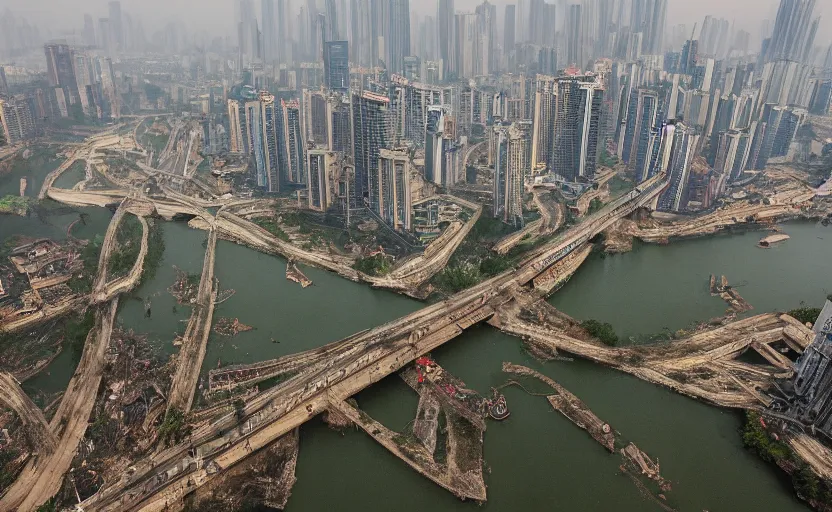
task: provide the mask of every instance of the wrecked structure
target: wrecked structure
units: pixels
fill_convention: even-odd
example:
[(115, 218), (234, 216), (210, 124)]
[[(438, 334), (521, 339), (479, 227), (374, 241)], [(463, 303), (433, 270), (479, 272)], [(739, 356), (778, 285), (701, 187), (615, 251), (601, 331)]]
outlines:
[(832, 364), (832, 301), (827, 300), (813, 328), (815, 337), (797, 361), (794, 378), (781, 386), (787, 399), (773, 403), (771, 409), (783, 411), (787, 417), (810, 428), (815, 433), (819, 432), (828, 440), (832, 440)]

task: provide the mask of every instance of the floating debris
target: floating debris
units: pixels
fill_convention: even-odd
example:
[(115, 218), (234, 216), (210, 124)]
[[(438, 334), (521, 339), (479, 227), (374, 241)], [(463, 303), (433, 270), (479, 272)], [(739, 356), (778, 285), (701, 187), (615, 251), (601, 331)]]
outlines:
[(169, 293), (174, 296), (179, 304), (187, 305), (195, 302), (198, 292), (199, 284), (201, 277), (199, 274), (190, 274), (175, 266), (176, 279), (173, 285), (168, 288)]
[(305, 288), (313, 284), (311, 280), (304, 274), (299, 270), (297, 266), (293, 261), (289, 261), (287, 265), (286, 274), (287, 279), (295, 282), (300, 284), (304, 288)]
[(536, 378), (540, 380), (555, 390), (556, 394), (546, 396), (552, 407), (560, 412), (576, 425), (585, 430), (598, 442), (612, 453), (615, 449), (615, 436), (609, 424), (605, 423), (592, 412), (580, 399), (553, 380), (529, 368), (505, 362), (502, 367), (504, 372)]
[(791, 236), (781, 233), (773, 235), (761, 239), (757, 245), (761, 248), (770, 248), (774, 245), (785, 241), (791, 238), (789, 237)]
[(715, 275), (710, 275), (710, 291), (712, 296), (718, 295), (731, 306), (732, 310), (738, 313), (746, 312), (754, 309), (752, 305), (745, 300), (734, 287), (730, 286), (726, 276), (722, 275), (717, 285)]
[(213, 331), (222, 336), (231, 337), (235, 336), (240, 333), (252, 330), (253, 327), (240, 322), (238, 318), (230, 319), (232, 318), (221, 318), (216, 321)]

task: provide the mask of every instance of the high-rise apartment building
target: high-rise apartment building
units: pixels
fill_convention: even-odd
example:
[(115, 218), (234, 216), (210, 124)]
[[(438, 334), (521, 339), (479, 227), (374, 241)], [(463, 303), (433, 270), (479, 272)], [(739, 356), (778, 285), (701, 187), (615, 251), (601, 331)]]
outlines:
[(689, 127), (682, 123), (674, 125), (669, 125), (665, 127), (662, 143), (671, 152), (665, 170), (669, 184), (668, 188), (660, 197), (658, 203), (658, 210), (676, 212), (681, 211), (686, 205), (691, 168), (696, 154), (699, 136), (694, 129)]
[(326, 211), (335, 202), (336, 180), (340, 172), (341, 154), (320, 148), (315, 148), (307, 151), (306, 160), (306, 166), (308, 173), (307, 185), (308, 199), (308, 206), (312, 209), (319, 211)]
[(510, 56), (514, 51), (516, 40), (516, 7), (513, 3), (505, 6), (503, 38), (504, 69), (508, 69)]
[(329, 41), (324, 44), (324, 82), (326, 87), (332, 90), (339, 91), (345, 91), (349, 89), (350, 82), (349, 67), (349, 43), (346, 41)]
[(115, 45), (114, 51), (119, 51), (124, 49), (124, 36), (121, 6), (119, 1), (112, 1), (108, 3), (109, 13), (109, 23), (112, 34), (112, 40), (114, 41)]
[(84, 27), (82, 35), (83, 39), (85, 45), (90, 46), (95, 46), (96, 43), (94, 23), (92, 17), (88, 14), (84, 14)]
[(443, 74), (447, 75), (450, 72), (457, 73), (456, 50), (456, 22), (454, 4), (454, 0), (439, 0), (437, 14), (437, 18), (439, 45), (439, 56), (443, 63)]
[(2, 128), (3, 137), (7, 144), (16, 144), (27, 140), (35, 136), (36, 132), (35, 118), (31, 103), (23, 96), (15, 96), (8, 98), (0, 98), (0, 128)]
[(281, 161), (285, 163), (283, 179), (289, 184), (306, 184), (305, 161), (305, 143), (303, 135), (299, 101), (282, 101), (283, 127), (283, 143), (280, 148), (282, 152)]
[(397, 230), (409, 230), (411, 225), (411, 213), (412, 209), (410, 179), (411, 166), (408, 151), (404, 149), (391, 150), (382, 148), (379, 154), (378, 173), (378, 213), (388, 225)]
[(8, 85), (5, 69), (1, 65), (0, 67), (0, 97), (8, 96), (9, 92)]
[(379, 214), (379, 171), (378, 167), (381, 148), (388, 149), (392, 147), (394, 136), (393, 119), (390, 110), (390, 101), (388, 97), (378, 94), (366, 91), (362, 93), (353, 93), (352, 104), (352, 118), (355, 173), (355, 184), (351, 192), (350, 207), (357, 208), (367, 206), (375, 212)]
[(558, 79), (557, 118), (557, 128), (553, 144), (552, 171), (570, 181), (589, 180), (593, 179), (597, 163), (601, 114), (604, 92), (601, 80), (594, 76), (564, 78)]
[(569, 5), (569, 18), (567, 28), (567, 61), (569, 65), (575, 65), (582, 69), (586, 64), (584, 52), (583, 38), (582, 9), (582, 5)]
[(62, 97), (67, 105), (73, 105), (80, 102), (80, 96), (74, 68), (73, 55), (68, 45), (64, 43), (48, 43), (44, 47), (47, 64), (47, 77), (51, 86), (55, 89), (57, 96)]
[(553, 138), (557, 128), (556, 124), (557, 116), (557, 81), (554, 77), (543, 75), (538, 75), (536, 81), (536, 89), (534, 103), (532, 144), (530, 165), (535, 169), (550, 166), (552, 157)]
[(503, 222), (519, 227), (523, 226), (523, 213), (522, 209), (525, 179), (531, 172), (531, 146), (530, 142), (531, 130), (531, 123), (527, 121), (519, 121), (508, 125), (495, 125), (491, 134), (491, 148), (495, 171), (493, 185), (493, 212), (495, 217), (501, 218)]
[(262, 52), (263, 61), (267, 63), (272, 63), (277, 60), (278, 34), (276, 23), (276, 17), (274, 0), (261, 0)]
[(410, 15), (409, 0), (388, 0), (387, 13), (389, 17), (388, 25), (387, 38), (383, 39), (385, 49), (387, 69), (392, 72), (404, 74), (404, 58), (410, 55), (411, 50), (410, 45)]
[(622, 153), (622, 160), (628, 164), (628, 168), (633, 174), (637, 182), (642, 182), (648, 178), (650, 173), (651, 158), (656, 140), (654, 135), (659, 123), (659, 96), (657, 91), (650, 89), (639, 89), (634, 91), (630, 100), (627, 117), (626, 128), (623, 134)]
[(282, 113), (275, 100), (274, 96), (265, 92), (260, 94), (261, 112), (261, 119), (260, 123), (262, 127), (263, 141), (262, 145), (263, 151), (265, 178), (265, 189), (269, 192), (279, 192), (280, 186), (281, 172), (285, 165), (281, 158), (280, 143), (282, 139)]
[(771, 38), (765, 53), (765, 59), (769, 62), (782, 59), (796, 61), (801, 61), (805, 54), (807, 47), (811, 47), (813, 43), (811, 26), (813, 13), (815, 8), (816, 0), (781, 0)]
[(268, 188), (268, 173), (266, 165), (266, 136), (263, 122), (262, 107), (261, 101), (257, 100), (244, 102), (246, 131), (248, 138), (249, 153), (252, 160), (257, 186), (262, 189)]
[(229, 148), (230, 152), (244, 154), (248, 153), (247, 144), (245, 143), (246, 137), (244, 134), (244, 124), (245, 114), (243, 109), (241, 112), (241, 106), (239, 101), (230, 98), (227, 102), (227, 108), (229, 128)]
[(750, 129), (742, 130), (730, 130), (721, 134), (719, 138), (719, 144), (715, 160), (714, 170), (722, 174), (725, 174), (730, 181), (739, 180), (746, 169), (751, 152), (753, 138), (756, 126), (752, 126)]

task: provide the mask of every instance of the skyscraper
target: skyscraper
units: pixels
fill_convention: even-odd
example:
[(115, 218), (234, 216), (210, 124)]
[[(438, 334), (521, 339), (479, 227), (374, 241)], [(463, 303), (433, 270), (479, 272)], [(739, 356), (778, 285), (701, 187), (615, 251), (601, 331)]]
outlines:
[(655, 141), (653, 135), (658, 123), (659, 105), (658, 93), (650, 89), (641, 89), (633, 92), (633, 97), (630, 101), (630, 105), (624, 139), (623, 156), (622, 160), (628, 164), (628, 168), (633, 174), (639, 183), (649, 178), (652, 150), (652, 146)]
[(308, 204), (311, 209), (325, 211), (332, 205), (335, 199), (335, 190), (333, 186), (339, 170), (340, 154), (317, 148), (307, 151), (306, 164), (308, 172), (308, 181), (307, 185), (308, 195)]
[(276, 27), (276, 17), (274, 0), (261, 0), (261, 3), (262, 45), (263, 43), (262, 54), (265, 63), (273, 63), (277, 57), (278, 35)]
[(54, 88), (63, 90), (61, 91), (68, 104), (80, 103), (80, 97), (76, 80), (73, 61), (72, 52), (67, 44), (63, 43), (48, 43), (44, 47), (47, 64), (47, 75), (50, 85)]
[(391, 150), (381, 148), (379, 155), (379, 189), (378, 194), (379, 214), (387, 224), (397, 230), (410, 230), (412, 205), (411, 202), (410, 173), (411, 166), (407, 150)]
[(116, 44), (115, 51), (124, 49), (124, 37), (122, 19), (121, 6), (119, 1), (112, 1), (108, 3), (109, 11), (109, 22), (113, 40)]
[(798, 61), (802, 59), (810, 33), (810, 25), (815, 6), (816, 0), (781, 0), (772, 36), (765, 55), (766, 61), (770, 61), (784, 59)]
[(11, 98), (0, 99), (0, 125), (6, 144), (16, 144), (35, 136), (35, 117), (30, 104), (23, 96), (16, 96)]
[(505, 7), (503, 42), (503, 51), (507, 58), (514, 50), (516, 42), (516, 34), (515, 30), (516, 26), (516, 5), (510, 4)]
[(279, 158), (285, 164), (283, 177), (286, 182), (293, 184), (305, 184), (306, 180), (304, 151), (305, 145), (302, 129), (300, 109), (298, 101), (294, 100), (287, 102), (282, 100), (283, 128), (283, 143), (281, 148), (282, 154)]
[(244, 104), (246, 129), (248, 137), (250, 154), (253, 162), (256, 181), (259, 188), (268, 189), (268, 174), (266, 166), (266, 137), (263, 122), (262, 105), (259, 100), (248, 101)]
[[(325, 6), (326, 28), (324, 36), (326, 41), (331, 41), (340, 40), (342, 36), (339, 31), (338, 14), (336, 8), (336, 4), (335, 0), (325, 0)], [(343, 16), (345, 13), (341, 13)]]
[(95, 38), (95, 32), (94, 23), (92, 18), (89, 14), (85, 14), (84, 19), (83, 40), (85, 45), (90, 46), (95, 46), (96, 43)]
[(349, 45), (347, 41), (329, 41), (324, 44), (324, 82), (326, 87), (333, 90), (346, 91), (350, 85), (349, 60)]
[(665, 127), (662, 143), (665, 149), (669, 151), (670, 156), (665, 170), (669, 184), (668, 188), (660, 197), (658, 203), (658, 210), (677, 212), (683, 209), (687, 203), (688, 183), (699, 137), (694, 129), (689, 127), (682, 123), (678, 123), (674, 125), (669, 125)]
[(438, 0), (437, 20), (439, 40), (439, 57), (443, 60), (444, 68), (443, 74), (446, 75), (450, 72), (457, 73), (457, 66), (455, 56), (455, 48), (456, 42), (455, 29), (456, 23), (454, 5), (454, 0)]
[(7, 77), (6, 79), (5, 69), (0, 65), (0, 97), (7, 96), (9, 92), (8, 88)]
[(227, 102), (227, 106), (229, 129), (229, 150), (233, 153), (247, 153), (247, 148), (245, 142), (243, 119), (244, 119), (244, 111), (241, 116), (240, 102), (230, 98)]
[(263, 137), (263, 153), (266, 183), (265, 187), (268, 192), (279, 192), (280, 186), (281, 170), (284, 166), (279, 149), (279, 143), (282, 139), (282, 113), (276, 104), (274, 96), (264, 92), (260, 95), (261, 111), (261, 121)]
[(493, 208), (494, 216), (501, 218), (503, 222), (517, 226), (523, 226), (523, 213), (522, 209), (524, 180), (531, 171), (530, 157), (531, 153), (530, 141), (531, 131), (531, 124), (527, 121), (519, 121), (509, 125), (497, 125), (493, 128), (492, 137), (492, 147), (495, 170), (493, 186)]
[(569, 65), (575, 65), (582, 69), (586, 65), (584, 53), (582, 30), (582, 5), (571, 5), (569, 8), (569, 22), (567, 32), (567, 60)]
[(388, 38), (384, 40), (386, 55), (386, 61), (388, 72), (402, 74), (404, 71), (404, 57), (410, 56), (410, 17), (409, 0), (389, 0), (388, 13), (389, 18)]
[(389, 108), (390, 100), (385, 96), (365, 91), (359, 94), (354, 92), (352, 102), (352, 117), (355, 172), (355, 185), (351, 191), (350, 206), (356, 208), (367, 206), (375, 212), (379, 213), (379, 175), (378, 168), (381, 148), (390, 148), (394, 138), (393, 121)]
[(530, 164), (533, 168), (549, 165), (551, 160), (552, 141), (556, 128), (557, 104), (557, 80), (550, 76), (538, 75), (536, 81), (536, 89), (534, 105), (533, 127), (531, 159)]
[(475, 75), (490, 75), (497, 71), (497, 66), (495, 48), (495, 40), (497, 36), (496, 6), (490, 3), (486, 0), (476, 8), (477, 25), (476, 29), (477, 41), (477, 57), (475, 60), (475, 67), (474, 71)]
[(601, 112), (604, 92), (602, 84), (595, 76), (560, 78), (558, 82), (557, 115), (557, 130), (554, 138), (553, 153), (553, 171), (569, 181), (590, 180), (594, 177), (597, 162)]

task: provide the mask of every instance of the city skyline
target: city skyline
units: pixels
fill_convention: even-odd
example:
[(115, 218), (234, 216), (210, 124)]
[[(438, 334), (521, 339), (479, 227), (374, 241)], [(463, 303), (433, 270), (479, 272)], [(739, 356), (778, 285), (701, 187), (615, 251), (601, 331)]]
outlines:
[[(130, 12), (149, 27), (159, 28), (171, 22), (184, 22), (191, 30), (204, 32), (213, 37), (235, 36), (234, 20), (239, 20), (239, 1), (233, 0), (216, 1), (209, 4), (195, 0), (181, 0), (172, 5), (161, 0), (121, 0), (121, 9)], [(686, 24), (690, 31), (697, 22), (700, 31), (706, 15), (726, 19), (738, 29), (745, 30), (759, 38), (761, 25), (766, 20), (774, 22), (779, 4), (778, 0), (736, 0), (728, 2), (716, 0), (703, 0), (699, 2), (685, 2), (681, 0), (669, 0), (667, 10), (667, 32), (675, 25)], [(52, 32), (54, 39), (72, 33), (82, 34), (84, 26), (84, 13), (90, 13), (95, 21), (108, 15), (108, 2), (103, 0), (83, 0), (67, 4), (51, 5), (49, 0), (7, 0), (6, 6), (13, 14), (41, 27), (44, 33)], [(410, 11), (421, 16), (436, 16), (438, 1), (411, 2)], [(832, 43), (832, 23), (822, 23), (819, 28), (816, 44), (825, 45)], [(453, 5), (456, 12), (473, 12), (482, 2), (475, 0), (456, 0)], [(832, 0), (818, 1), (815, 12), (824, 19), (832, 15)], [(518, 5), (517, 1), (500, 0), (492, 3), (497, 6), (500, 34), (505, 5)], [(290, 2), (294, 16), (307, 6), (305, 1)], [(328, 4), (320, 0), (317, 5), (319, 11), (325, 14)], [(262, 19), (260, 2), (256, 4), (256, 17)], [(196, 11), (200, 12), (199, 22), (189, 21)], [(335, 6), (339, 13), (344, 4), (337, 2)], [(581, 3), (566, 1), (565, 5)], [(66, 20), (73, 20), (68, 28)]]

